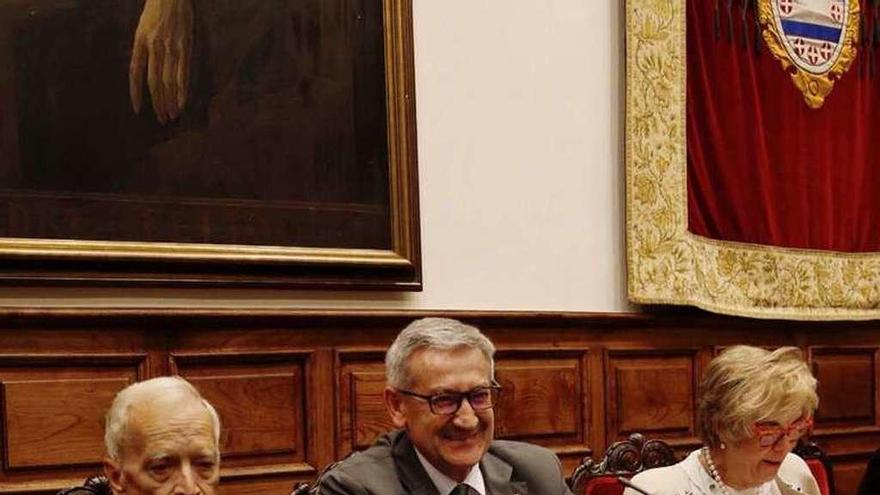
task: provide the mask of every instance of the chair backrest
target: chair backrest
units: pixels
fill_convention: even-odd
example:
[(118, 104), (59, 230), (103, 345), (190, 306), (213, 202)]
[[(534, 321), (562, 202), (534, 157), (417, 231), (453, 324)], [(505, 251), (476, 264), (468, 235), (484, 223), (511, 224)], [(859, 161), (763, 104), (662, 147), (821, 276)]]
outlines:
[(833, 468), (831, 461), (826, 454), (816, 443), (809, 441), (800, 441), (793, 451), (793, 452), (805, 460), (818, 484), (822, 495), (835, 495)]
[(111, 492), (107, 478), (102, 475), (97, 476), (92, 476), (86, 479), (83, 485), (60, 490), (57, 495), (111, 495)]
[(617, 480), (618, 475), (628, 478), (643, 470), (675, 464), (677, 460), (671, 447), (663, 441), (657, 439), (645, 440), (644, 436), (638, 433), (632, 433), (627, 440), (616, 442), (607, 449), (601, 461), (597, 463), (590, 458), (585, 458), (575, 470), (571, 477), (570, 484), (572, 491), (575, 495), (622, 495), (624, 488)]

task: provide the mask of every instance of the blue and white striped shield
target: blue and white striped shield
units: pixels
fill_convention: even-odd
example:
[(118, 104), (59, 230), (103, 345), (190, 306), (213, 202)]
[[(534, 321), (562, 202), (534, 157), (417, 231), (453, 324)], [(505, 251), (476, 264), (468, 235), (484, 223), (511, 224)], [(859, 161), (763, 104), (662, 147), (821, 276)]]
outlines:
[(774, 19), (783, 44), (791, 62), (800, 69), (813, 74), (823, 74), (829, 72), (836, 63), (843, 50), (846, 37), (846, 24), (850, 14), (850, 3), (846, 0), (772, 0)]

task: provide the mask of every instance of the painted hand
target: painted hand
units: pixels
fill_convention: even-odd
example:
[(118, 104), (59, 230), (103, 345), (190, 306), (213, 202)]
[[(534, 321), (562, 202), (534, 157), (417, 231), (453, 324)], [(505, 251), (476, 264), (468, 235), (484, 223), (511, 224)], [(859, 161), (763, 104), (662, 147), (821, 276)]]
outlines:
[(192, 0), (146, 0), (134, 38), (129, 74), (131, 104), (135, 113), (140, 113), (143, 101), (144, 79), (145, 74), (155, 115), (162, 125), (175, 120), (180, 114), (186, 103), (191, 63), (194, 14)]

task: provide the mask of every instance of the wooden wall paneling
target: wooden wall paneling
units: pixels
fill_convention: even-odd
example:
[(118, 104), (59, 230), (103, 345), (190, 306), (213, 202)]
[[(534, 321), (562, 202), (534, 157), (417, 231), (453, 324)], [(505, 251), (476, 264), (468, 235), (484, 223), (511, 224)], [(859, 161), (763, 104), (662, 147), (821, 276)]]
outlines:
[(117, 392), (129, 384), (147, 377), (149, 366), (146, 354), (97, 354), (36, 354), (0, 355), (0, 413), (2, 417), (2, 471), (0, 475), (0, 491), (13, 493), (31, 490), (56, 490), (70, 481), (101, 471), (100, 461), (104, 451), (103, 444), (104, 416)]
[(700, 442), (696, 436), (695, 419), (697, 385), (700, 374), (699, 349), (622, 348), (606, 350), (606, 395), (607, 399), (606, 426), (608, 443), (623, 439), (633, 432), (643, 433), (649, 438), (661, 438), (673, 445), (694, 447)]
[(865, 456), (848, 456), (833, 459), (834, 477), (836, 492), (839, 495), (856, 495), (868, 460)]
[(820, 435), (825, 431), (843, 427), (878, 427), (877, 416), (877, 394), (876, 380), (877, 372), (876, 347), (840, 347), (814, 346), (809, 351), (810, 360), (813, 373), (818, 380), (819, 408), (816, 413), (816, 433)]
[[(834, 460), (839, 495), (853, 495), (869, 452), (880, 446), (878, 418), (880, 322), (769, 322), (712, 316), (690, 311), (635, 315), (430, 311), (112, 309), (16, 310), (0, 310), (0, 392), (1, 436), (10, 438), (0, 451), (0, 494), (49, 494), (98, 470), (99, 451), (93, 460), (82, 444), (100, 450), (100, 418), (71, 428), (75, 449), (63, 454), (24, 447), (40, 434), (27, 411), (41, 407), (37, 395), (49, 396), (47, 410), (61, 411), (72, 397), (105, 396), (136, 374), (138, 379), (179, 371), (193, 380), (219, 406), (232, 431), (226, 436), (222, 495), (287, 494), (294, 481), (309, 479), (328, 462), (367, 445), (390, 426), (382, 401), (384, 348), (409, 321), (425, 316), (447, 316), (471, 322), (490, 335), (498, 348), (498, 375), (514, 393), (506, 395), (498, 413), (499, 435), (545, 444), (559, 451), (568, 472), (581, 451), (600, 456), (608, 445), (634, 429), (671, 442), (680, 452), (695, 445), (694, 400), (699, 377), (716, 349), (744, 342), (769, 348), (793, 344), (805, 349), (820, 381), (823, 406), (814, 437)], [(560, 404), (556, 417), (547, 411), (548, 398), (573, 389)], [(106, 406), (85, 406), (89, 417), (101, 417)]]
[(373, 348), (346, 348), (337, 352), (337, 401), (338, 405), (337, 426), (337, 456), (342, 459), (354, 451), (366, 449), (383, 433), (394, 428), (384, 404), (383, 393), (386, 384), (384, 363), (385, 349)]
[(819, 383), (817, 388), (820, 399), (813, 436), (815, 441), (826, 450), (832, 460), (838, 493), (855, 493), (864, 471), (869, 455), (880, 446), (880, 418), (877, 413), (880, 402), (878, 382), (880, 348), (876, 346), (814, 345), (807, 349), (812, 371)]
[(310, 413), (312, 426), (307, 432), (309, 444), (313, 449), (313, 463), (319, 472), (338, 458), (336, 453), (337, 419), (338, 405), (336, 401), (336, 356), (334, 350), (327, 348), (319, 348), (312, 354), (311, 365), (307, 369), (308, 396), (311, 407)]
[(102, 445), (97, 441), (103, 434), (103, 421), (100, 420), (118, 391), (130, 384), (128, 379), (120, 378), (98, 378), (7, 381), (2, 382), (4, 429), (4, 443), (3, 469), (10, 470), (33, 468), (47, 468), (69, 465), (94, 465), (96, 457), (101, 455)]
[[(607, 381), (605, 364), (606, 358), (604, 350), (597, 349), (589, 355), (590, 379), (591, 419), (590, 427), (592, 443), (592, 458), (600, 460), (608, 446), (612, 443), (608, 436), (608, 432), (606, 428), (607, 418), (608, 390), (606, 386)], [(569, 471), (573, 472), (574, 468)]]
[(511, 439), (539, 444), (554, 449), (566, 465), (576, 466), (583, 456), (592, 453), (589, 427), (591, 406), (589, 371), (589, 350), (585, 348), (547, 348), (541, 347), (508, 349), (502, 347), (496, 354), (496, 379), (503, 387), (500, 402), (495, 411), (495, 438)]
[(172, 352), (169, 356), (169, 369), (189, 380), (217, 410), (222, 422), (221, 449), (221, 476), (224, 482), (237, 479), (276, 478), (277, 488), (290, 487), (295, 479), (309, 479), (317, 473), (319, 461), (307, 433), (313, 427), (317, 410), (312, 403), (312, 393), (308, 381), (312, 377), (309, 371), (314, 359), (314, 350), (263, 352), (192, 353)]

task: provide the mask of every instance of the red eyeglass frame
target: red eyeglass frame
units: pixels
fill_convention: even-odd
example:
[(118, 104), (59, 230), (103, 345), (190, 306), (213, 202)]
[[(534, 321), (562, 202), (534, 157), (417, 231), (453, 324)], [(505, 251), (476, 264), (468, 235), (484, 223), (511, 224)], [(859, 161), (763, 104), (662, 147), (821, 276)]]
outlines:
[[(813, 417), (808, 418), (796, 421), (787, 426), (773, 425), (762, 425), (755, 423), (752, 428), (753, 433), (758, 439), (760, 447), (770, 447), (777, 444), (783, 438), (788, 438), (793, 431), (800, 431), (798, 438), (802, 437), (809, 433), (814, 423)], [(768, 440), (772, 438), (772, 443)]]

